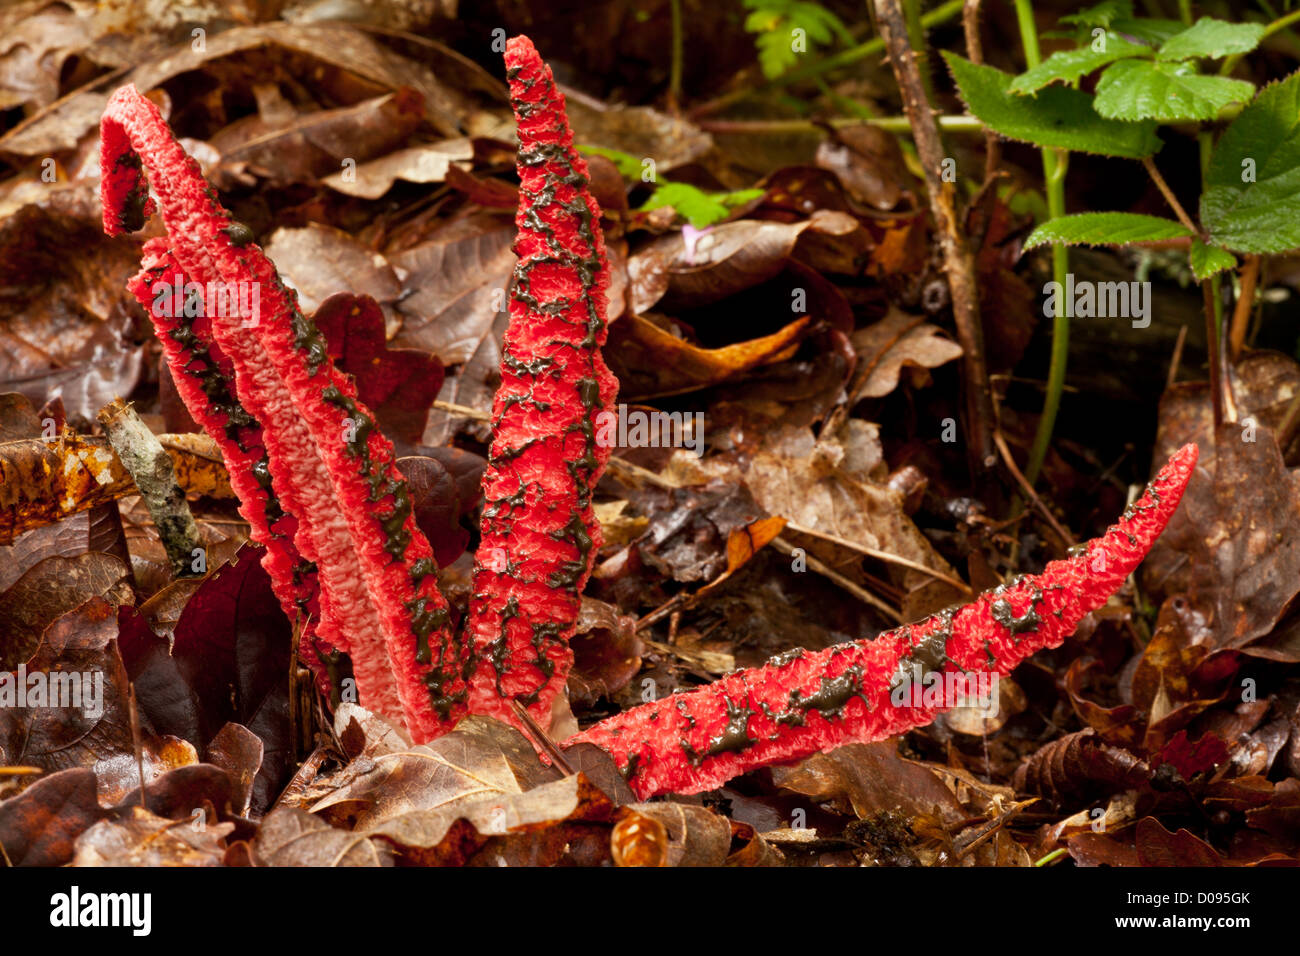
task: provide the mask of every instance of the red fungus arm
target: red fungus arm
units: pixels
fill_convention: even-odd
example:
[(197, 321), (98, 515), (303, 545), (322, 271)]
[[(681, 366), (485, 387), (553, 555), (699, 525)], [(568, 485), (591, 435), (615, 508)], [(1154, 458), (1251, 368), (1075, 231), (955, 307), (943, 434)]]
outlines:
[(587, 166), (573, 148), (564, 99), (529, 38), (509, 39), (504, 58), (518, 130), (520, 193), (515, 250), (518, 257), (501, 369), (502, 380), (493, 407), (494, 438), (483, 483), (486, 500), (475, 567), (468, 629), (476, 659), (469, 709), (517, 723), (509, 701), (520, 700), (544, 726), (549, 724), (551, 701), (564, 686), (573, 658), (568, 644), (601, 535), (592, 511), (592, 494), (611, 452), (597, 440), (598, 416), (609, 411), (619, 386), (600, 355), (606, 336), (606, 295), (609, 278), (598, 205), (589, 192)]
[(323, 591), (322, 616), (332, 615), (350, 652), (363, 702), (375, 711), (403, 721), (414, 738), (422, 742), (450, 729), (455, 703), (440, 680), (426, 682), (430, 663), (449, 651), (447, 603), (437, 589), (432, 550), (415, 522), (405, 482), (396, 468), (391, 444), (379, 433), (348, 378), (335, 369), (322, 340), (264, 254), (228, 216), (195, 163), (180, 147), (153, 104), (128, 85), (113, 94), (100, 125), (104, 229), (111, 235), (140, 226), (155, 204), (148, 196), (143, 170), (147, 166), (175, 257), (191, 277), (212, 292), (215, 286), (252, 307), (232, 311), (206, 303), (213, 340), (233, 365), (238, 402), (260, 422), (273, 480), (281, 494), (287, 490), (300, 497), (299, 524), (298, 548), (305, 554), (315, 553)]
[(1051, 562), (1043, 572), (984, 593), (970, 604), (882, 634), (874, 640), (842, 644), (815, 653), (797, 652), (778, 656), (762, 667), (733, 673), (708, 686), (643, 705), (597, 724), (568, 741), (595, 743), (610, 752), (641, 799), (664, 792), (693, 793), (715, 788), (733, 776), (768, 765), (791, 761), (850, 742), (880, 740), (932, 721), (947, 706), (926, 706), (911, 696), (904, 707), (891, 703), (891, 690), (916, 671), (1008, 673), (1034, 652), (1061, 644), (1086, 614), (1102, 606), (1143, 559), (1175, 511), (1198, 458), (1195, 444), (1181, 449), (1151, 482), (1145, 493), (1106, 534), (1069, 559)]
[(195, 421), (212, 437), (220, 451), (242, 515), (249, 524), (251, 540), (265, 548), (263, 561), (275, 593), (289, 620), (302, 620), (299, 657), (316, 672), (322, 690), (327, 689), (326, 666), (336, 650), (348, 651), (346, 638), (338, 629), (335, 615), (320, 613), (320, 594), (314, 553), (302, 553), (296, 545), (298, 522), (274, 491), (260, 423), (240, 405), (234, 393), (234, 367), (211, 339), (205, 316), (195, 313), (190, 295), (196, 287), (161, 238), (145, 242), (141, 270), (127, 286), (152, 319), (180, 398)]

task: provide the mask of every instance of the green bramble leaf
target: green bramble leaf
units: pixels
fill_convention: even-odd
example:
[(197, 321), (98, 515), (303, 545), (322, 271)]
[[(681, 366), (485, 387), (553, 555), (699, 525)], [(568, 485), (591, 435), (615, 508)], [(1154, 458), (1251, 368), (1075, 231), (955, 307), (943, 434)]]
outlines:
[(581, 144), (576, 146), (577, 150), (584, 154), (601, 156), (613, 162), (623, 179), (636, 180), (640, 178), (643, 166), (643, 161), (631, 155), (615, 149)]
[(1236, 268), (1236, 258), (1228, 251), (1219, 247), (1206, 244), (1199, 239), (1193, 239), (1189, 255), (1189, 263), (1194, 276), (1199, 282), (1226, 270), (1230, 270)]
[(1148, 47), (1130, 43), (1114, 33), (1098, 35), (1090, 44), (1074, 50), (1056, 52), (1038, 65), (1015, 78), (1009, 88), (1012, 93), (1028, 94), (1055, 82), (1072, 83), (1081, 77), (1113, 62), (1125, 58), (1150, 56), (1153, 51)]
[(1101, 74), (1094, 103), (1097, 112), (1104, 117), (1126, 121), (1155, 120), (1161, 122), (1178, 122), (1213, 119), (1228, 105), (1248, 102), (1255, 91), (1253, 85), (1246, 81), (1197, 74), (1194, 64), (1127, 59), (1112, 64)]
[(1059, 23), (1093, 28), (1097, 27), (1108, 28), (1114, 20), (1133, 17), (1133, 3), (1129, 0), (1105, 0), (1097, 5), (1072, 14), (1059, 17)]
[(1232, 23), (1203, 16), (1195, 24), (1172, 37), (1161, 46), (1157, 54), (1157, 60), (1167, 61), (1197, 58), (1219, 58), (1232, 54), (1244, 54), (1254, 49), (1261, 40), (1265, 29), (1263, 25), (1254, 23)]
[(1249, 253), (1276, 253), (1300, 247), (1300, 72), (1263, 89), (1226, 129), (1215, 147), (1206, 171), (1200, 206), (1200, 221), (1214, 243), (1234, 251)]
[(1113, 31), (1157, 48), (1187, 28), (1181, 21), (1146, 18), (1115, 19), (1110, 26)]
[(661, 183), (641, 207), (642, 212), (664, 207), (671, 207), (697, 229), (706, 227), (727, 218), (735, 208), (763, 195), (763, 189), (752, 189), (719, 193), (707, 193), (689, 184), (677, 183)]
[(1058, 147), (1081, 152), (1138, 159), (1153, 155), (1161, 146), (1153, 123), (1127, 123), (1101, 117), (1093, 108), (1091, 96), (1077, 90), (1054, 86), (1043, 89), (1031, 96), (1016, 96), (1008, 91), (1013, 77), (993, 67), (978, 65), (947, 51), (942, 51), (961, 96), (971, 113), (1005, 138), (1025, 141), (1041, 146)]
[(1154, 216), (1122, 212), (1080, 213), (1056, 218), (1038, 226), (1025, 241), (1026, 250), (1049, 243), (1063, 243), (1067, 245), (1125, 245), (1133, 243), (1164, 240), (1194, 235), (1192, 231), (1176, 221)]

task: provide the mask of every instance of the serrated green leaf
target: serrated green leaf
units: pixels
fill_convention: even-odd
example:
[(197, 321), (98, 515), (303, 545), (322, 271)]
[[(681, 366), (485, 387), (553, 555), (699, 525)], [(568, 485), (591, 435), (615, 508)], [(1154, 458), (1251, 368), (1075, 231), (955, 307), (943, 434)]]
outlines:
[(616, 167), (623, 178), (631, 180), (639, 180), (643, 167), (643, 160), (621, 151), (615, 149), (584, 144), (576, 145), (577, 150), (583, 154), (601, 156), (611, 161)]
[(667, 206), (672, 208), (682, 217), (686, 219), (697, 229), (706, 227), (724, 219), (731, 213), (731, 209), (762, 195), (764, 191), (760, 189), (743, 190), (730, 193), (707, 193), (689, 184), (677, 183), (662, 183), (654, 191), (647, 201), (640, 207), (643, 212)]
[(1133, 14), (1133, 5), (1131, 0), (1102, 0), (1104, 1), (1074, 14), (1061, 16), (1059, 22), (1065, 24), (1092, 27), (1109, 27), (1114, 19), (1131, 18)]
[(1193, 239), (1189, 255), (1189, 261), (1193, 274), (1198, 281), (1202, 281), (1216, 274), (1236, 267), (1236, 258), (1228, 251), (1219, 247), (1206, 244), (1199, 239)]
[(1008, 88), (1015, 94), (1028, 94), (1055, 82), (1071, 83), (1101, 67), (1123, 58), (1149, 56), (1153, 53), (1151, 48), (1130, 43), (1112, 33), (1097, 38), (1104, 41), (1104, 47), (1100, 52), (1091, 44), (1075, 50), (1057, 51), (1037, 66), (1016, 77)]
[(1163, 240), (1193, 235), (1191, 231), (1178, 222), (1160, 217), (1124, 212), (1080, 213), (1056, 218), (1039, 225), (1024, 242), (1026, 250), (1048, 243), (1063, 243), (1067, 245), (1123, 245), (1138, 242)]
[(1255, 88), (1249, 82), (1216, 76), (1206, 76), (1196, 73), (1194, 65), (1186, 63), (1160, 63), (1144, 60), (1125, 59), (1110, 65), (1098, 80), (1095, 107), (1098, 113), (1108, 118), (1127, 121), (1154, 120), (1161, 122), (1177, 122), (1214, 119), (1228, 104), (1249, 102)]
[(1223, 133), (1207, 166), (1200, 206), (1201, 223), (1216, 244), (1241, 253), (1275, 253), (1300, 247), (1300, 72), (1263, 89)]
[(1057, 147), (1088, 153), (1139, 159), (1154, 154), (1161, 146), (1153, 123), (1126, 123), (1100, 117), (1092, 107), (1092, 98), (1077, 90), (1052, 86), (1029, 96), (1017, 96), (1007, 91), (1013, 77), (993, 67), (978, 65), (947, 51), (942, 52), (962, 97), (971, 113), (1004, 137), (1030, 142), (1040, 146)]
[(1149, 18), (1126, 18), (1113, 20), (1110, 26), (1110, 30), (1145, 43), (1158, 47), (1187, 28), (1180, 21)]
[(1263, 25), (1252, 23), (1232, 23), (1203, 16), (1192, 26), (1172, 37), (1161, 46), (1157, 54), (1157, 60), (1167, 61), (1197, 58), (1219, 58), (1232, 54), (1242, 54), (1251, 51), (1259, 44), (1265, 29)]

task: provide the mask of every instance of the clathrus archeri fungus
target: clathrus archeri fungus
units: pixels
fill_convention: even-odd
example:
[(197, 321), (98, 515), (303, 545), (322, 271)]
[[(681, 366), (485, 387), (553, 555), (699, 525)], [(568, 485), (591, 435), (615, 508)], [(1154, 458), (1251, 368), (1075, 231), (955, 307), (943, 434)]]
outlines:
[[(545, 724), (573, 661), (568, 643), (601, 534), (590, 505), (610, 451), (597, 440), (599, 416), (611, 407), (618, 385), (603, 361), (608, 271), (597, 206), (566, 120), (563, 97), (528, 38), (516, 37), (504, 56), (519, 133), (517, 266), (503, 353), (472, 598), (464, 628), (453, 629), (429, 544), (413, 519), (411, 500), (392, 451), (348, 377), (335, 368), (322, 338), (244, 226), (233, 221), (150, 102), (129, 86), (115, 92), (101, 121), (104, 227), (110, 235), (138, 229), (155, 209), (154, 189), (168, 236), (145, 243), (143, 268), (129, 286), (153, 318), (180, 395), (197, 422), (217, 441), (278, 598), (290, 618), (303, 623), (300, 652), (320, 673), (339, 651), (350, 655), (363, 705), (402, 722), (417, 742), (441, 735), (469, 712), (517, 722), (516, 702)], [(979, 597), (975, 602), (863, 642), (783, 655), (764, 666), (605, 720), (572, 739), (596, 743), (610, 752), (639, 795), (702, 791), (742, 772), (854, 741), (876, 740), (931, 721), (942, 705), (897, 706), (890, 694), (915, 671), (978, 671), (1005, 674), (1031, 653), (1064, 641), (1084, 615), (1102, 605), (1142, 559), (1171, 516), (1194, 466), (1197, 449), (1189, 445), (1175, 456), (1118, 524), (1073, 557)]]
[(714, 788), (735, 775), (770, 764), (790, 761), (852, 741), (876, 741), (929, 722), (953, 703), (929, 705), (906, 693), (901, 707), (890, 698), (899, 685), (930, 671), (1006, 674), (1033, 652), (1059, 645), (1088, 613), (1102, 606), (1143, 559), (1173, 514), (1196, 464), (1197, 447), (1187, 444), (1166, 465), (1119, 521), (1068, 559), (1050, 562), (1041, 574), (1021, 578), (980, 595), (974, 602), (880, 634), (875, 640), (840, 644), (818, 652), (796, 651), (778, 656), (762, 667), (736, 672), (704, 688), (640, 706), (593, 726), (573, 740), (595, 743), (610, 752), (640, 797), (666, 792), (692, 793)]
[(506, 60), (519, 131), (518, 262), (503, 353), (502, 383), (493, 408), (494, 438), (484, 484), (486, 499), (467, 626), (453, 633), (429, 544), (414, 521), (408, 489), (395, 465), (392, 447), (357, 396), (353, 382), (335, 368), (323, 340), (245, 227), (233, 221), (168, 129), (155, 106), (129, 85), (112, 96), (100, 127), (104, 226), (109, 235), (140, 228), (158, 203), (168, 236), (145, 243), (143, 268), (129, 286), (153, 318), (181, 398), (197, 422), (217, 440), (279, 600), (291, 618), (307, 622), (299, 650), (309, 663), (328, 661), (335, 650), (350, 654), (362, 701), (373, 710), (402, 719), (416, 741), (439, 736), (470, 710), (518, 721), (510, 702), (517, 700), (545, 722), (573, 661), (568, 644), (600, 537), (591, 498), (610, 452), (596, 441), (596, 421), (616, 397), (617, 382), (602, 361), (608, 273), (597, 205), (588, 192), (586, 165), (573, 148), (562, 96), (529, 40), (517, 37), (508, 44)]

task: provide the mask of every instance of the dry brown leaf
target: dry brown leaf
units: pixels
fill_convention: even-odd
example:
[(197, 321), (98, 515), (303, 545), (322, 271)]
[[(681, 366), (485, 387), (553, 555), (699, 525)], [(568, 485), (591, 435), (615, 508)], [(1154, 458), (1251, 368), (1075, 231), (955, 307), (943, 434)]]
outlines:
[(958, 358), (963, 354), (958, 344), (943, 336), (942, 330), (919, 316), (911, 316), (892, 306), (885, 318), (854, 333), (851, 338), (861, 364), (857, 374), (860, 385), (852, 400), (883, 397), (898, 387), (900, 375), (904, 367), (932, 369)]
[(106, 442), (93, 440), (66, 431), (53, 441), (31, 439), (0, 443), (0, 543), (8, 543), (17, 534), (39, 526), (52, 523), (134, 492), (134, 483)]
[(190, 819), (170, 820), (155, 815), (140, 807), (131, 807), (125, 819), (100, 821), (81, 834), (76, 841), (73, 866), (96, 867), (218, 866), (223, 864), (225, 840), (235, 829), (234, 823), (205, 823), (196, 827)]
[(473, 149), (467, 138), (457, 138), (398, 150), (357, 166), (355, 170), (341, 171), (325, 177), (322, 182), (338, 192), (366, 199), (377, 199), (389, 191), (397, 180), (423, 184), (443, 182), (454, 162), (464, 162), (473, 158)]
[[(634, 803), (620, 810), (621, 821), (627, 821), (622, 831), (617, 832), (620, 839), (619, 851), (626, 861), (644, 861), (625, 865), (672, 866), (720, 866), (727, 860), (731, 842), (731, 826), (727, 819), (703, 807), (673, 802)], [(660, 829), (666, 837), (666, 842), (660, 842)]]
[[(784, 427), (765, 435), (762, 447), (752, 456), (745, 480), (756, 501), (768, 514), (779, 515), (795, 524), (831, 534), (874, 549), (895, 554), (954, 577), (952, 568), (937, 552), (904, 511), (902, 496), (895, 490), (876, 482), (870, 474), (854, 471), (855, 459), (833, 442), (818, 443), (808, 428)], [(908, 568), (902, 576), (910, 604), (904, 607), (903, 619), (913, 620), (963, 597), (955, 588)], [(860, 560), (860, 554), (844, 551), (838, 561), (849, 564)]]
[[(282, 117), (265, 112), (230, 123), (207, 141), (220, 155), (223, 169), (246, 170), (274, 185), (314, 182), (320, 176), (328, 185), (340, 172), (346, 161), (353, 162), (357, 180), (361, 179), (360, 170), (402, 146), (421, 122), (423, 109), (419, 94), (409, 88), (338, 109), (317, 110), (298, 117), (289, 106)], [(279, 103), (277, 90), (274, 102)]]
[(386, 311), (401, 295), (401, 286), (392, 267), (384, 257), (347, 233), (318, 223), (310, 223), (306, 228), (282, 228), (275, 230), (264, 250), (274, 262), (281, 275), (297, 292), (303, 313), (311, 313), (329, 296), (344, 290), (374, 298)]
[(253, 856), (260, 866), (354, 866), (369, 867), (394, 865), (391, 847), (382, 840), (372, 840), (368, 836), (334, 828), (318, 817), (297, 808), (279, 808), (272, 811), (262, 822), (252, 846)]
[(607, 357), (621, 384), (620, 397), (628, 402), (685, 393), (725, 382), (755, 368), (788, 358), (810, 328), (812, 319), (808, 316), (797, 319), (773, 334), (715, 349), (703, 348), (672, 335), (641, 316), (628, 314), (611, 327)]

